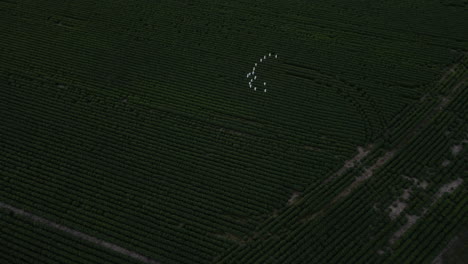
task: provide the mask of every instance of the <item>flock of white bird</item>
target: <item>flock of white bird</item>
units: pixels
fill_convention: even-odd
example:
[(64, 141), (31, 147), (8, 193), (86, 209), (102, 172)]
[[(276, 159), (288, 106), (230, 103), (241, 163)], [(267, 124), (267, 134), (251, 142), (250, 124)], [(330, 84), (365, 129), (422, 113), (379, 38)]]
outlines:
[[(257, 62), (256, 62), (253, 67), (251, 72), (247, 73), (246, 78), (249, 79), (250, 77), (249, 83), (249, 87), (252, 88), (253, 86), (254, 91), (257, 91), (257, 87), (253, 85), (254, 80), (257, 80), (257, 76), (255, 75), (255, 71), (257, 66)], [(264, 55), (263, 57), (259, 59), (260, 64), (261, 63), (267, 60), (267, 55)], [(272, 53), (268, 53), (268, 58), (274, 57), (276, 59), (278, 58), (278, 54), (272, 55)], [(267, 92), (267, 90), (265, 87), (262, 91)], [(266, 82), (263, 82), (263, 86), (266, 86)]]

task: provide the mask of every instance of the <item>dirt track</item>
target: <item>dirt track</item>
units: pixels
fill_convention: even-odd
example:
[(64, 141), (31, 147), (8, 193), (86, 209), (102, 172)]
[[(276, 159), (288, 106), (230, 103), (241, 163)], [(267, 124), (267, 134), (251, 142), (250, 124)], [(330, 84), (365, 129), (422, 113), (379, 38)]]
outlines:
[(25, 217), (32, 221), (48, 226), (48, 227), (56, 229), (92, 243), (122, 254), (140, 261), (144, 263), (153, 264), (159, 264), (159, 262), (137, 253), (100, 239), (72, 229), (41, 217), (35, 215), (27, 212), (23, 210), (4, 203), (0, 202), (0, 208), (2, 208), (11, 211), (15, 214), (20, 216)]

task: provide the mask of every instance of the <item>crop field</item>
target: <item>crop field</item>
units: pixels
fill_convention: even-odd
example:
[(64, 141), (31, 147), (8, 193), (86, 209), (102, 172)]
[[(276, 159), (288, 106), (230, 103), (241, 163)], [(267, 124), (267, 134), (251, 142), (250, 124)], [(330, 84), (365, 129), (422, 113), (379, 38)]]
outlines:
[(162, 264), (339, 263), (467, 263), (468, 221), (468, 4), (466, 0), (385, 1), (381, 0), (236, 0), (0, 0), (0, 263), (158, 263)]

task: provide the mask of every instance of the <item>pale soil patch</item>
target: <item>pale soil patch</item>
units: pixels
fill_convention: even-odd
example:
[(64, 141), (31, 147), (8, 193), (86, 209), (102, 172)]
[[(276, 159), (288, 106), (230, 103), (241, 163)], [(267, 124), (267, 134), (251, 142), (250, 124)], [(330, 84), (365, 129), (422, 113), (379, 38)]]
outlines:
[(447, 184), (443, 185), (435, 195), (435, 199), (438, 199), (446, 193), (451, 193), (459, 186), (463, 183), (463, 179), (461, 178), (459, 178)]
[(461, 144), (456, 145), (452, 146), (451, 151), (452, 155), (455, 156), (459, 154), (459, 153), (462, 149), (463, 148)]
[(288, 200), (288, 205), (292, 205), (299, 197), (302, 194), (299, 192), (293, 192), (291, 196)]
[(405, 189), (401, 197), (403, 200), (408, 200), (410, 197), (411, 193), (411, 189)]
[(455, 73), (455, 68), (459, 66), (459, 63), (456, 63), (450, 67), (441, 77), (439, 80), (439, 84), (446, 80), (451, 74)]
[(418, 186), (423, 189), (426, 189), (428, 185), (429, 184), (425, 181), (420, 181), (422, 182), (419, 182)]
[(81, 232), (67, 227), (41, 217), (34, 215), (23, 210), (9, 205), (4, 203), (0, 202), (0, 208), (3, 208), (13, 212), (13, 213), (30, 219), (31, 221), (39, 223), (54, 229), (57, 229), (61, 231), (72, 235), (81, 239), (100, 246), (111, 250), (135, 259), (145, 263), (152, 264), (159, 264), (159, 262), (142, 255), (119, 246)]
[(393, 244), (401, 237), (402, 237), (405, 232), (415, 224), (420, 217), (415, 215), (406, 215), (407, 221), (392, 237), (389, 242), (391, 243), (389, 244)]
[(356, 166), (362, 159), (368, 155), (375, 145), (371, 144), (364, 148), (359, 146), (357, 147), (358, 153), (354, 157), (349, 160), (345, 161), (343, 167), (339, 169), (336, 173), (325, 180), (324, 183), (327, 183), (339, 176), (343, 175), (347, 170)]
[(395, 233), (389, 241), (390, 244), (392, 244), (401, 237), (402, 237), (407, 230), (413, 225), (414, 225), (419, 218), (424, 216), (431, 206), (438, 201), (443, 194), (452, 192), (459, 186), (463, 183), (463, 179), (459, 178), (458, 179), (442, 186), (439, 190), (435, 195), (433, 200), (431, 204), (423, 209), (423, 211), (420, 216), (412, 215), (406, 215), (407, 219), (408, 220), (406, 224), (400, 228), (401, 229), (395, 232)]
[(451, 162), (448, 160), (444, 160), (442, 163), (442, 167), (447, 167)]
[(318, 211), (310, 215), (303, 216), (300, 220), (302, 222), (308, 222), (325, 213), (326, 209), (330, 207), (337, 201), (342, 198), (350, 194), (354, 189), (358, 187), (359, 184), (372, 176), (374, 170), (379, 168), (383, 165), (390, 159), (392, 158), (396, 151), (393, 150), (386, 153), (377, 160), (370, 168), (366, 169), (364, 173), (361, 176), (357, 177), (355, 181), (346, 188), (339, 194), (329, 203), (325, 207)]
[[(438, 81), (438, 84), (441, 84), (449, 78), (451, 78), (454, 73), (456, 73), (457, 68), (460, 67), (465, 67), (462, 61), (458, 62), (456, 62), (451, 65), (452, 66), (447, 67), (447, 69), (444, 73), (440, 78)], [(467, 54), (465, 53), (461, 54), (465, 57)]]
[[(453, 96), (445, 96), (447, 97), (442, 97), (441, 101), (437, 108), (438, 111), (440, 111), (444, 109), (451, 101), (453, 98), (454, 100)], [(468, 80), (468, 78), (466, 78), (462, 80), (455, 85), (451, 92), (452, 94), (456, 92), (461, 86), (465, 85)]]
[(439, 110), (442, 110), (445, 106), (446, 108), (446, 106), (450, 101), (450, 99), (446, 97), (442, 97), (441, 103), (439, 105)]
[(342, 191), (333, 201), (334, 202), (335, 202), (339, 199), (348, 195), (362, 182), (368, 179), (372, 176), (374, 171), (382, 166), (395, 155), (395, 150), (394, 150), (386, 152), (383, 156), (382, 156), (371, 166), (364, 171), (361, 176), (357, 177), (354, 182)]
[(433, 261), (432, 264), (441, 264), (445, 263), (443, 261), (442, 255), (443, 257), (444, 253), (448, 251), (448, 249), (454, 245), (458, 238), (458, 236), (457, 236), (453, 238), (448, 244), (440, 253)]
[(359, 146), (358, 147), (357, 146), (358, 154), (351, 159), (345, 162), (344, 166), (343, 167), (337, 174), (340, 175), (347, 169), (352, 168), (366, 156), (368, 155), (371, 150), (373, 146), (372, 144), (365, 149)]
[(407, 203), (400, 201), (396, 201), (389, 207), (391, 211), (390, 210), (389, 217), (393, 220), (395, 220), (407, 206)]
[(441, 252), (440, 255), (439, 255), (433, 260), (432, 264), (443, 264), (442, 257), (443, 253), (444, 253), (446, 252)]
[(432, 264), (439, 264), (466, 263), (468, 258), (468, 251), (466, 251), (467, 244), (468, 240), (468, 231), (463, 231), (451, 239), (444, 249), (440, 252), (438, 256), (434, 258)]
[(411, 190), (409, 189), (405, 189), (402, 195), (395, 201), (389, 206), (390, 211), (389, 216), (392, 220), (395, 220), (404, 210), (407, 206), (407, 203), (403, 201), (405, 201), (409, 199), (411, 195)]
[(305, 216), (299, 220), (301, 221), (299, 222), (307, 222), (311, 221), (317, 217), (318, 216), (324, 213), (325, 209), (323, 209), (321, 210), (316, 212), (310, 215)]
[[(450, 102), (453, 98), (453, 95), (449, 95), (446, 97), (444, 97), (438, 105), (427, 113), (427, 118), (417, 124), (416, 126), (409, 130), (405, 137), (401, 142), (396, 148), (399, 149), (405, 144), (413, 138), (425, 127), (432, 121), (431, 117), (435, 116), (435, 115), (443, 110), (444, 106)], [(454, 94), (458, 88), (465, 84), (468, 80), (468, 78), (466, 78), (458, 82), (450, 92), (450, 94)]]
[(413, 178), (405, 176), (402, 176), (406, 179), (413, 181), (413, 185), (414, 184), (418, 187), (424, 189), (426, 189), (428, 185), (428, 183), (427, 182), (423, 180), (423, 181), (418, 180), (417, 178)]
[(468, 78), (466, 78), (462, 80), (456, 85), (455, 86), (453, 89), (453, 93), (454, 92), (460, 88), (461, 86), (465, 85), (468, 80)]

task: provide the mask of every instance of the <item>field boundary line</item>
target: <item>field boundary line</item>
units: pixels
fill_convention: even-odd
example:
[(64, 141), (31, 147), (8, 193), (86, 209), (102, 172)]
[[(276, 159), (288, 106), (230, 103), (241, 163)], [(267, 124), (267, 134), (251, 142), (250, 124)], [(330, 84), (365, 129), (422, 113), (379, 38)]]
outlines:
[(70, 228), (47, 219), (38, 216), (2, 202), (0, 202), (0, 208), (2, 208), (10, 211), (17, 215), (25, 217), (34, 222), (42, 224), (54, 229), (56, 229), (71, 235), (100, 246), (135, 259), (148, 264), (160, 264), (160, 262), (154, 260), (148, 257), (142, 255), (138, 253), (124, 248), (114, 244), (81, 232)]

